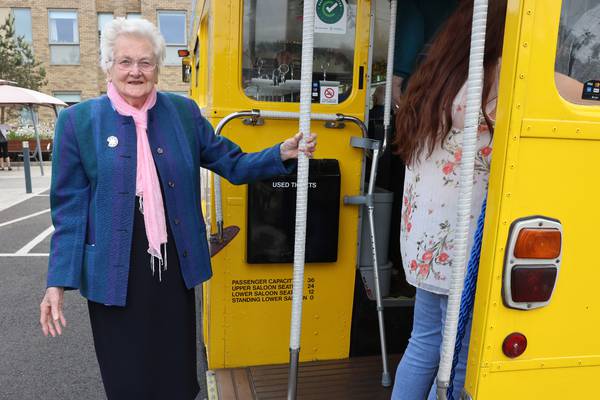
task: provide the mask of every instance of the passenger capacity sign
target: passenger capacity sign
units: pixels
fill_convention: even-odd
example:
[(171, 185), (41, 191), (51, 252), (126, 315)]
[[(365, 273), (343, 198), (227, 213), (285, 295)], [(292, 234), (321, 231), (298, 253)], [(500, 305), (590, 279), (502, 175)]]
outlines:
[[(253, 279), (231, 280), (231, 300), (233, 304), (246, 303), (281, 302), (291, 301), (293, 288), (293, 283), (291, 278), (272, 278), (268, 279)], [(303, 300), (315, 300), (315, 277), (307, 277), (305, 283)]]

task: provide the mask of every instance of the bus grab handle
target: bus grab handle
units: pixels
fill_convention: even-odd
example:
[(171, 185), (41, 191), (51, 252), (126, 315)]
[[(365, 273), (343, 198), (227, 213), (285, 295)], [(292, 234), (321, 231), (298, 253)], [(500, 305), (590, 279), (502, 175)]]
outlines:
[[(220, 121), (215, 129), (215, 135), (220, 136), (223, 129), (229, 122), (235, 119), (247, 117), (251, 119), (253, 125), (258, 125), (260, 118), (283, 119), (299, 119), (300, 112), (290, 112), (268, 111), (254, 109), (235, 112), (226, 116)], [(217, 231), (217, 241), (223, 242), (223, 235), (224, 227), (222, 210), (221, 187), (220, 177), (216, 173), (214, 177), (215, 204)], [(341, 114), (320, 114), (314, 113), (310, 115), (312, 120), (333, 121), (343, 121), (352, 122), (360, 128), (363, 140), (367, 138), (367, 128), (363, 121), (358, 118)]]

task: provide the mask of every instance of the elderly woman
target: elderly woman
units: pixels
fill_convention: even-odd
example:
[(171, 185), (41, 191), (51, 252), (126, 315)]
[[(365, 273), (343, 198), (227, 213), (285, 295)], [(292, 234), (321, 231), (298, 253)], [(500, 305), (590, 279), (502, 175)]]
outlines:
[[(196, 374), (196, 347), (194, 287), (211, 277), (210, 258), (200, 203), (199, 168), (207, 168), (237, 184), (289, 173), (293, 167), (284, 161), (297, 157), (300, 135), (257, 153), (244, 154), (239, 147), (224, 137), (217, 137), (193, 101), (180, 96), (157, 92), (158, 72), (165, 55), (164, 40), (154, 25), (147, 21), (117, 19), (106, 25), (101, 38), (101, 65), (108, 77), (107, 96), (89, 100), (64, 110), (57, 120), (51, 190), (52, 219), (55, 229), (51, 244), (46, 293), (41, 303), (41, 326), (45, 335), (60, 335), (66, 323), (62, 308), (65, 289), (77, 289), (87, 298), (96, 352), (108, 399), (194, 399), (199, 390)], [(303, 151), (310, 157), (315, 147), (314, 136), (310, 136)]]

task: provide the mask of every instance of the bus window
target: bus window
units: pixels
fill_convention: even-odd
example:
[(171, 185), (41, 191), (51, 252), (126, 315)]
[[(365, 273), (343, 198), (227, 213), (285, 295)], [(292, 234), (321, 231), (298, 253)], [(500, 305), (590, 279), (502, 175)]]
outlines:
[(375, 16), (373, 45), (372, 52), (371, 88), (371, 92), (369, 108), (372, 109), (374, 105), (382, 105), (384, 104), (387, 63), (387, 58), (390, 20), (390, 4), (389, 0), (375, 0), (375, 9), (374, 16)]
[[(254, 100), (282, 102), (299, 102), (300, 90), (303, 0), (245, 0), (243, 22), (242, 87), (246, 95)], [(356, 0), (334, 0), (318, 2), (315, 18), (314, 53), (313, 62), (313, 101), (325, 104), (339, 104), (348, 97), (352, 89), (356, 15)], [(323, 9), (319, 10), (319, 3)]]
[(389, 0), (375, 0), (375, 18), (374, 29), (373, 50), (372, 77), (371, 82), (376, 85), (386, 80), (387, 57), (390, 21), (390, 7)]
[(595, 105), (600, 105), (600, 0), (563, 0), (560, 23), (557, 52), (555, 64), (555, 80), (560, 95), (566, 100), (576, 104)]

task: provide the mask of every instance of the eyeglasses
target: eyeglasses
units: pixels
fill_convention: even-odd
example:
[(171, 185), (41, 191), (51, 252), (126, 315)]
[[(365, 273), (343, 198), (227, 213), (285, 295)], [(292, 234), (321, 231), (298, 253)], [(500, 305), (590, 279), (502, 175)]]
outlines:
[(156, 68), (157, 64), (154, 62), (144, 59), (139, 60), (135, 61), (127, 58), (116, 60), (116, 65), (119, 70), (126, 71), (132, 71), (137, 64), (138, 69), (143, 72), (151, 72)]

